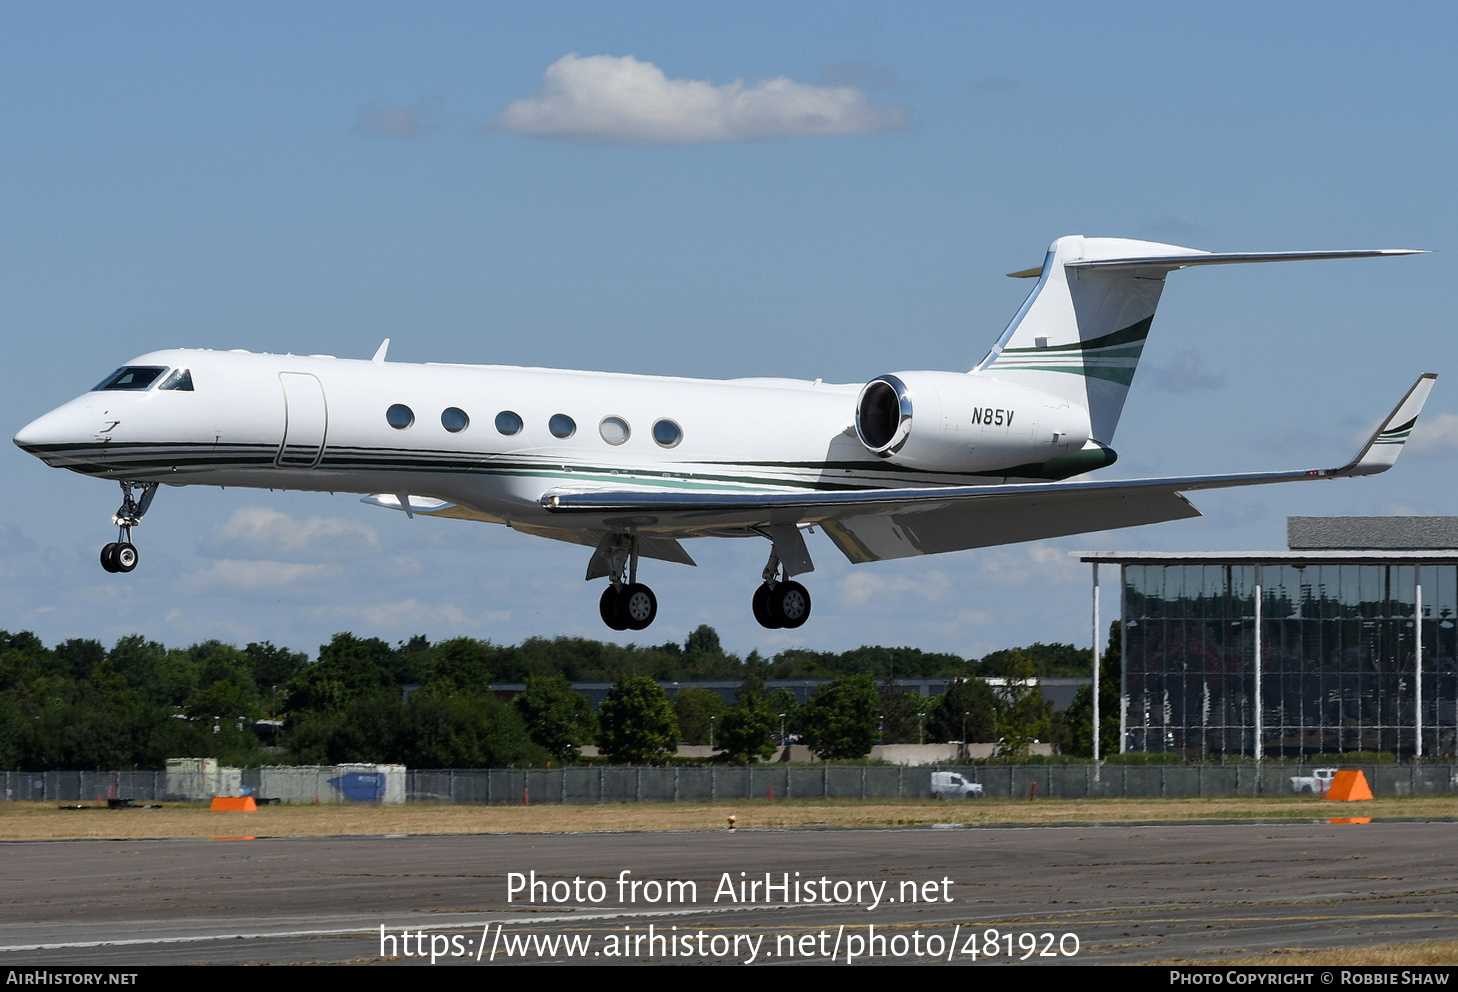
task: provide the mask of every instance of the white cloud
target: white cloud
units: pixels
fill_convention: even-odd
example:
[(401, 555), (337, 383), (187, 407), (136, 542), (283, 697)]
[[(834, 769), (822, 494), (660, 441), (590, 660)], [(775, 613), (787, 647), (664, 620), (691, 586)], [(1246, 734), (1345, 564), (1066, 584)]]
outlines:
[(1150, 377), (1155, 387), (1170, 392), (1182, 393), (1200, 389), (1218, 390), (1224, 387), (1224, 375), (1209, 372), (1203, 360), (1195, 350), (1186, 349), (1173, 356), (1173, 361), (1166, 366), (1154, 365), (1149, 366)]
[(509, 621), (512, 616), (510, 610), (486, 610), (476, 613), (469, 613), (455, 604), (447, 602), (431, 603), (412, 597), (401, 601), (365, 603), (336, 604), (323, 611), (331, 617), (364, 624), (372, 629), (390, 629), (402, 624), (439, 624), (449, 630), (458, 630), (465, 627), (478, 628), (491, 624)]
[(951, 584), (945, 573), (932, 571), (911, 575), (892, 576), (869, 571), (853, 571), (839, 581), (842, 608), (858, 609), (870, 606), (883, 606), (904, 601), (907, 597), (928, 601), (940, 601), (952, 593)]
[[(1068, 546), (1048, 543), (1033, 543), (1022, 545), (982, 549), (976, 551), (975, 566), (983, 581), (990, 582), (1003, 589), (1022, 588), (1032, 582), (1045, 589), (1054, 586), (1086, 581), (1087, 567), (1070, 554)], [(1090, 535), (1079, 535), (1081, 540)]]
[(656, 65), (633, 58), (600, 55), (583, 57), (570, 53), (548, 67), (537, 94), (510, 104), (493, 123), (496, 128), (527, 135), (583, 141), (634, 144), (689, 144), (806, 135), (870, 133), (905, 127), (910, 115), (904, 106), (872, 106), (863, 92), (853, 86), (817, 86), (779, 77), (750, 84), (740, 80), (717, 86), (702, 80), (670, 79)]
[(338, 582), (344, 577), (337, 566), (273, 561), (245, 561), (225, 559), (210, 563), (204, 568), (185, 577), (183, 584), (189, 592), (210, 591), (248, 591), (264, 589), (279, 589), (304, 583)]
[(224, 523), (199, 540), (201, 549), (215, 557), (238, 558), (275, 558), (310, 561), (348, 558), (380, 547), (379, 537), (373, 527), (336, 517), (312, 517), (300, 520), (273, 509), (254, 506), (239, 509)]
[(1417, 508), (1410, 504), (1393, 502), (1387, 502), (1382, 504), (1379, 511), (1382, 516), (1411, 516), (1422, 515), (1421, 511)]
[(1458, 414), (1445, 413), (1427, 418), (1420, 418), (1406, 447), (1413, 453), (1424, 454), (1458, 451)]
[(438, 130), (437, 113), (440, 101), (422, 100), (409, 106), (382, 108), (372, 103), (362, 108), (352, 130), (357, 133), (389, 138), (410, 139), (422, 137)]

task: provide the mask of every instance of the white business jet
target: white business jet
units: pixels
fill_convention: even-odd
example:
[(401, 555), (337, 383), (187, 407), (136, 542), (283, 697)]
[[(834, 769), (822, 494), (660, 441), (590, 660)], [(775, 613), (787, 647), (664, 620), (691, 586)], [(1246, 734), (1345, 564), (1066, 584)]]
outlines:
[(1115, 481), (1073, 479), (1116, 461), (1110, 444), (1168, 272), (1189, 266), (1410, 254), (1407, 250), (1219, 254), (1150, 242), (1071, 236), (1054, 241), (1041, 268), (1014, 274), (1039, 281), (988, 355), (969, 372), (903, 371), (848, 385), (781, 379), (702, 380), (512, 367), (386, 363), (387, 340), (370, 361), (199, 350), (156, 351), (133, 359), (90, 391), (23, 427), (14, 442), (50, 465), (120, 482), (124, 501), (113, 519), (119, 537), (100, 552), (107, 571), (131, 572), (139, 558), (131, 537), (161, 483), (363, 493), (364, 502), (417, 515), (483, 520), (592, 548), (586, 578), (606, 578), (600, 616), (612, 629), (644, 629), (657, 615), (656, 596), (638, 578), (640, 557), (692, 565), (684, 538), (762, 536), (772, 547), (751, 607), (764, 627), (799, 627), (810, 614), (810, 594), (794, 577), (814, 569), (802, 532), (818, 525), (852, 563), (948, 552), (1199, 516), (1182, 494), (1194, 490), (1376, 474), (1393, 465), (1436, 378), (1423, 374), (1352, 461), (1339, 468), (1235, 475)]

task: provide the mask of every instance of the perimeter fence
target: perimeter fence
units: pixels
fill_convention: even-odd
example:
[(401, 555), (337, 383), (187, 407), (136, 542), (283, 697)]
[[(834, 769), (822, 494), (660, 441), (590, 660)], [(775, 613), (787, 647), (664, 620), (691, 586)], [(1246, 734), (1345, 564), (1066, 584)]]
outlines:
[[(686, 802), (753, 799), (913, 799), (930, 797), (932, 772), (956, 772), (982, 785), (987, 798), (1181, 798), (1292, 795), (1291, 777), (1310, 774), (1310, 766), (1268, 763), (1216, 765), (1052, 765), (878, 766), (845, 765), (640, 767), (590, 765), (543, 769), (404, 770), (404, 801), (467, 804)], [(162, 801), (183, 798), (169, 789), (165, 771), (96, 771), (2, 772), (5, 801), (84, 802), (111, 799)], [(331, 784), (330, 774), (322, 769), (275, 766), (242, 770), (242, 786), (259, 797), (276, 796), (292, 802), (338, 802), (350, 798)], [(1342, 765), (1362, 770), (1375, 796), (1458, 794), (1458, 764), (1371, 765)], [(284, 787), (295, 778), (308, 787), (302, 791)]]

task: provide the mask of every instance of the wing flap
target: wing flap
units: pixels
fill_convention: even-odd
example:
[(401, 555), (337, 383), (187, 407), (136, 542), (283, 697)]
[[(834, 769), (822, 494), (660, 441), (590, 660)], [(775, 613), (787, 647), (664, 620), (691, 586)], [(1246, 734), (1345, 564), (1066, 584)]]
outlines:
[[(510, 525), (512, 529), (528, 535), (595, 548), (599, 547), (605, 538), (612, 536), (617, 532), (605, 529), (577, 529), (545, 527), (513, 520)], [(678, 540), (668, 537), (641, 535), (639, 542), (639, 554), (643, 557), (692, 566), (697, 565)], [(589, 579), (610, 573), (604, 572), (588, 575)]]
[(1131, 494), (1088, 491), (1037, 498), (983, 500), (968, 506), (960, 502), (825, 521), (822, 527), (848, 560), (857, 563), (1002, 545), (1201, 516), (1200, 511), (1174, 490)]

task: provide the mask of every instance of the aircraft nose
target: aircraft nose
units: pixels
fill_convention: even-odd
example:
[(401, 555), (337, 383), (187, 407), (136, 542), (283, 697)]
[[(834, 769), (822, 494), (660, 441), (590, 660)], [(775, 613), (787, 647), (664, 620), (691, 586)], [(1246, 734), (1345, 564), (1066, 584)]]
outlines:
[(36, 455), (38, 450), (54, 440), (53, 421), (53, 415), (48, 414), (31, 422), (21, 429), (13, 438), (13, 442), (23, 450)]
[(86, 431), (75, 410), (63, 406), (38, 418), (25, 426), (13, 437), (13, 441), (18, 447), (52, 465), (71, 464), (75, 459), (66, 457), (67, 450), (95, 435), (95, 430)]

